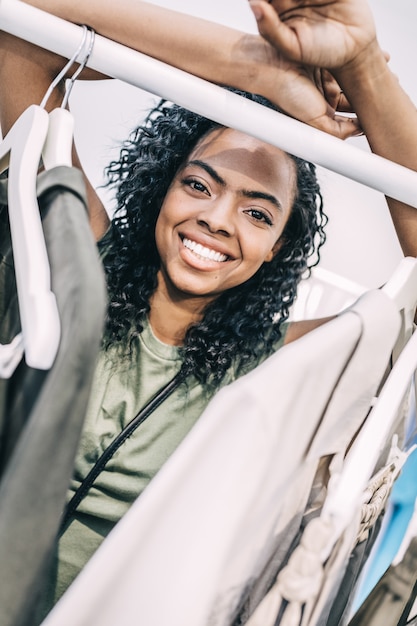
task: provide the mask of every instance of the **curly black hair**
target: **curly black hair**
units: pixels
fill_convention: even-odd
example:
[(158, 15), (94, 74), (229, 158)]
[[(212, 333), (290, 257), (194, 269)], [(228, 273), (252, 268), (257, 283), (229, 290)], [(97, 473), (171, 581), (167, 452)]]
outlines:
[[(150, 298), (156, 288), (160, 261), (155, 241), (155, 226), (164, 198), (176, 173), (199, 140), (208, 133), (221, 125), (185, 109), (162, 100), (122, 146), (119, 159), (111, 162), (107, 169), (108, 185), (116, 190), (117, 209), (113, 217), (111, 229), (100, 245), (105, 246), (104, 263), (109, 293), (109, 305), (105, 341), (106, 347), (117, 342), (129, 347), (133, 338), (142, 332), (144, 321), (150, 310)], [(324, 227), (327, 221), (314, 165), (292, 155), (296, 167), (297, 179), (294, 203), (282, 236), (283, 244), (271, 262), (266, 263), (246, 282), (222, 294), (205, 308), (203, 319), (188, 329), (182, 349), (183, 373), (194, 375), (202, 383), (219, 385), (232, 365), (244, 372), (271, 353), (281, 336), (282, 323), (288, 319), (289, 310), (294, 301), (299, 281), (319, 259), (319, 249), (325, 240)], [(263, 97), (234, 90), (241, 95), (271, 108), (276, 108)]]

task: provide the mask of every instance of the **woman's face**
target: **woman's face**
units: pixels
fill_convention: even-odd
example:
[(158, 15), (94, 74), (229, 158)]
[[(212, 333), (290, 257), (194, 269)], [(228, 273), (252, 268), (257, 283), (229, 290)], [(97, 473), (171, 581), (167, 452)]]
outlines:
[(198, 298), (204, 305), (225, 291), (246, 281), (253, 276), (263, 263), (270, 261), (280, 245), (279, 239), (290, 214), (295, 188), (296, 175), (294, 162), (280, 149), (232, 129), (217, 129), (202, 138), (175, 177), (167, 193), (156, 224), (156, 242), (161, 261), (158, 289), (164, 289), (167, 295), (176, 300)]

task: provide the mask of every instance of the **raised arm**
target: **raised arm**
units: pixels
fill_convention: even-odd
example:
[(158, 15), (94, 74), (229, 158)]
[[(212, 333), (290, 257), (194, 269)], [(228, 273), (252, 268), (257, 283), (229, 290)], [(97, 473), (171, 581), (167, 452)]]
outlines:
[[(348, 96), (359, 118), (372, 151), (395, 162), (417, 171), (417, 111), (415, 106), (401, 87), (396, 77), (390, 70), (378, 46), (374, 43), (366, 52), (335, 72), (337, 80)], [(390, 198), (386, 198), (403, 253), (407, 256), (417, 256), (417, 209)]]
[(292, 116), (341, 137), (346, 137), (357, 132), (357, 125), (336, 114), (314, 82), (314, 74), (298, 63), (291, 62), (261, 37), (238, 31), (218, 24), (137, 0), (90, 0), (86, 2), (74, 0), (25, 0), (25, 2), (70, 21), (91, 26), (97, 33), (217, 84), (227, 85), (262, 94)]
[[(7, 133), (18, 117), (32, 104), (39, 104), (56, 75), (60, 72), (64, 65), (66, 60), (0, 31), (0, 83), (2, 87), (0, 91), (0, 125), (3, 136)], [(86, 176), (85, 179), (87, 190), (90, 221), (93, 233), (97, 239), (101, 237), (107, 229), (109, 222), (107, 214), (101, 201)], [(60, 105), (63, 94), (58, 87), (50, 98), (47, 104), (48, 110)], [(74, 146), (73, 153), (73, 163), (82, 169)]]
[[(270, 3), (260, 0), (251, 0), (251, 6), (257, 18), (260, 31), (271, 44), (294, 61), (329, 69), (340, 85), (357, 115), (373, 152), (416, 171), (417, 169), (417, 108), (401, 87), (397, 79), (390, 71), (386, 56), (380, 48), (377, 39), (372, 14), (365, 0), (274, 0)], [(387, 198), (393, 221), (404, 255), (417, 256), (417, 210), (400, 202)]]
[[(340, 118), (322, 95), (314, 80), (315, 74), (299, 64), (288, 60), (260, 36), (247, 34), (213, 23), (136, 0), (90, 0), (86, 2), (78, 0), (24, 0), (29, 4), (72, 22), (89, 25), (98, 33), (210, 81), (262, 94), (294, 117), (341, 137), (346, 137), (357, 132), (357, 123)], [(39, 103), (50, 83), (64, 65), (65, 60), (0, 31), (0, 124), (4, 135), (24, 109), (32, 103)], [(108, 226), (107, 212), (87, 180), (91, 222), (96, 237), (100, 237)], [(81, 75), (85, 78), (102, 78), (89, 69)], [(59, 93), (48, 103), (51, 107), (59, 104)], [(74, 151), (74, 162), (79, 165), (77, 156)]]
[[(357, 132), (357, 124), (340, 118), (326, 100), (314, 82), (315, 74), (299, 64), (288, 60), (260, 36), (251, 35), (136, 0), (90, 0), (86, 2), (78, 0), (24, 0), (29, 4), (75, 23), (90, 25), (97, 33), (211, 81), (263, 94), (292, 116), (344, 138)], [(0, 31), (0, 124), (4, 135), (24, 109), (31, 104), (40, 102), (50, 83), (63, 66), (66, 60)], [(107, 215), (100, 200), (86, 179), (92, 228), (98, 239), (108, 227)], [(48, 104), (51, 108), (61, 102), (58, 91)], [(89, 70), (83, 73), (83, 78), (98, 78), (103, 77)], [(75, 151), (74, 163), (80, 165)]]

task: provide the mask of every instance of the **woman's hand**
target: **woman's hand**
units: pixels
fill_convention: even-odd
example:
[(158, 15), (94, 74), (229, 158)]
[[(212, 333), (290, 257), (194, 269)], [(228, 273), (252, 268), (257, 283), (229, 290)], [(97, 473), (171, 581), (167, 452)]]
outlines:
[(249, 0), (258, 24), (259, 31), (267, 41), (293, 61), (316, 67), (331, 69), (339, 68), (353, 61), (369, 47), (377, 45), (375, 27), (371, 12), (365, 0), (290, 0)]
[(282, 76), (277, 83), (277, 97), (272, 93), (269, 98), (274, 101), (286, 112), (293, 117), (323, 131), (342, 139), (362, 134), (362, 130), (358, 121), (356, 115), (340, 115), (340, 113), (353, 113), (350, 105), (339, 85), (329, 72), (322, 70), (308, 70), (302, 67), (293, 66), (286, 71), (284, 80)]
[[(249, 86), (243, 82), (234, 86), (260, 93), (266, 97), (289, 115), (314, 127), (343, 139), (362, 133), (356, 116), (339, 115), (339, 113), (353, 112), (351, 107), (333, 76), (327, 70), (317, 70), (297, 62), (291, 61), (262, 38), (248, 35), (242, 38), (238, 46), (234, 50), (236, 65), (242, 64), (244, 66), (252, 64), (256, 68), (251, 77)], [(242, 71), (243, 76), (247, 75)]]
[[(257, 20), (260, 32), (275, 49), (293, 61), (314, 68), (327, 68), (334, 76), (353, 106), (371, 148), (374, 153), (417, 171), (417, 113), (415, 104), (403, 90), (396, 76), (392, 74), (387, 63), (388, 57), (378, 46), (373, 18), (366, 0), (270, 0), (249, 0)], [(417, 210), (403, 203), (387, 198), (394, 225), (404, 254), (410, 256), (417, 256)], [(332, 82), (327, 95), (329, 102), (334, 104), (338, 92)]]

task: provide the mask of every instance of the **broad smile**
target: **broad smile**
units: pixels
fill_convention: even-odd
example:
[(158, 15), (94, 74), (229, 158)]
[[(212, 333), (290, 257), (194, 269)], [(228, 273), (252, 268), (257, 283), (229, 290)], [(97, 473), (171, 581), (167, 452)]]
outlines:
[(185, 248), (189, 250), (197, 257), (203, 260), (207, 260), (222, 263), (230, 259), (229, 256), (213, 249), (205, 246), (197, 242), (186, 237), (182, 237), (182, 242)]

